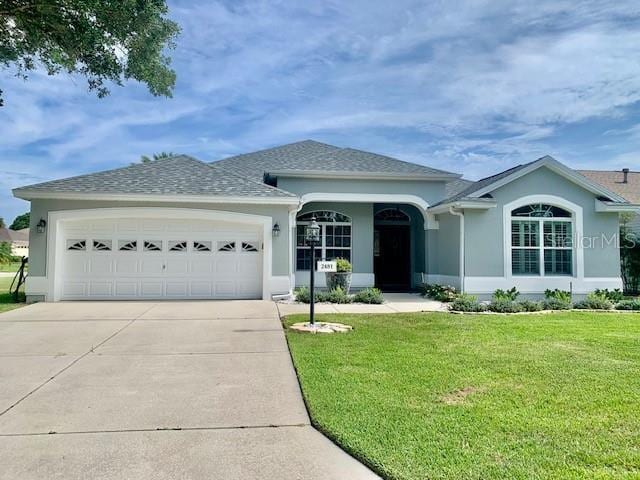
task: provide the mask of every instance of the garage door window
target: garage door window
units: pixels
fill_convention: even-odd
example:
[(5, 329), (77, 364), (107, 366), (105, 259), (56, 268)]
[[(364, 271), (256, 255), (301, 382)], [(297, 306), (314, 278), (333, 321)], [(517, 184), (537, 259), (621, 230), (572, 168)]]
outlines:
[(162, 241), (152, 240), (146, 240), (148, 241), (144, 241), (144, 251), (162, 251)]
[(193, 250), (197, 252), (210, 252), (211, 250), (212, 242), (208, 241), (194, 241), (193, 244)]
[(236, 250), (236, 246), (235, 242), (218, 242), (218, 251), (221, 252), (233, 252)]
[(118, 244), (119, 245), (118, 250), (121, 251), (137, 251), (137, 241), (135, 240), (120, 240)]
[(182, 252), (187, 251), (187, 241), (170, 241), (169, 244), (169, 251), (172, 252)]
[(94, 240), (93, 243), (93, 250), (96, 251), (111, 251), (112, 244), (111, 240)]
[(245, 252), (258, 252), (258, 250), (257, 246), (251, 243), (246, 242), (242, 242), (242, 251)]
[(86, 249), (86, 241), (84, 240), (68, 240), (67, 243), (67, 250), (74, 251), (85, 251)]

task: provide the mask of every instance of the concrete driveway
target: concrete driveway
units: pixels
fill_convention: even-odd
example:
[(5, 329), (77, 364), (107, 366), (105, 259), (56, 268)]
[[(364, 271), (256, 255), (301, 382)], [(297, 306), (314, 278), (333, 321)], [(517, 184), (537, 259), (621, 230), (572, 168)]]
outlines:
[(0, 479), (70, 479), (363, 479), (378, 478), (310, 426), (274, 302), (231, 301), (227, 302), (83, 302), (32, 305), (0, 315)]

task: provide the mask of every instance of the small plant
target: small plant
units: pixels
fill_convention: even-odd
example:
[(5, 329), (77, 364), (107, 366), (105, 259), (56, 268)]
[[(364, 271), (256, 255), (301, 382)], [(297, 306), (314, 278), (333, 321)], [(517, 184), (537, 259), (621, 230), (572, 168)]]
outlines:
[(624, 293), (619, 289), (617, 288), (613, 290), (605, 289), (596, 289), (594, 292), (595, 294), (603, 297), (614, 303), (620, 302), (620, 301), (624, 300)]
[(607, 297), (606, 293), (601, 291), (599, 292), (595, 292), (589, 293), (585, 299), (574, 304), (574, 308), (581, 309), (608, 310), (613, 309), (613, 304)]
[(623, 300), (617, 303), (615, 307), (616, 310), (627, 310), (640, 311), (640, 299), (632, 299), (628, 300)]
[(482, 312), (486, 310), (486, 306), (478, 301), (477, 297), (472, 295), (462, 293), (456, 296), (450, 304), (450, 309), (454, 311), (469, 312)]
[(422, 291), (422, 295), (437, 301), (446, 302), (452, 302), (456, 298), (457, 292), (455, 288), (449, 285), (427, 284), (421, 286)]
[(351, 263), (347, 260), (343, 258), (336, 258), (336, 272), (339, 273), (348, 273), (352, 272), (352, 267)]
[(338, 286), (330, 291), (326, 295), (326, 301), (332, 303), (343, 304), (352, 303), (353, 299), (345, 291), (345, 290)]
[(572, 301), (571, 293), (569, 291), (565, 291), (557, 289), (552, 290), (548, 289), (545, 292), (545, 300), (558, 300), (565, 303), (571, 303)]
[(529, 312), (535, 312), (543, 310), (543, 306), (542, 302), (530, 300), (520, 300), (522, 301), (518, 302), (522, 310), (522, 311)]
[(494, 300), (488, 305), (488, 309), (493, 312), (500, 313), (517, 313), (523, 311), (521, 304), (507, 298), (495, 298), (494, 296)]
[(353, 301), (358, 303), (373, 304), (383, 304), (384, 300), (382, 292), (376, 288), (368, 288), (361, 290), (354, 295)]
[(543, 308), (546, 310), (570, 310), (573, 306), (572, 302), (567, 300), (553, 297), (549, 297), (551, 298), (546, 298), (543, 302)]
[(505, 301), (503, 300), (514, 302), (520, 294), (516, 288), (517, 287), (513, 287), (508, 290), (496, 289), (493, 295), (493, 301), (498, 300)]

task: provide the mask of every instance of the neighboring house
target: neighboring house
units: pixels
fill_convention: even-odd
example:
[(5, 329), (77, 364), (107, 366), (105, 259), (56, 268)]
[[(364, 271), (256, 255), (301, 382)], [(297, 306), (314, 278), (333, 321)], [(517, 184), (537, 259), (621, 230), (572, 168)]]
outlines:
[[(31, 257), (27, 290), (28, 300), (262, 298), (290, 294), (294, 287), (308, 284), (312, 259), (304, 238), (304, 229), (315, 216), (323, 232), (316, 259), (348, 258), (353, 265), (353, 287), (378, 286), (387, 290), (409, 290), (424, 281), (451, 284), (470, 293), (489, 294), (497, 288), (517, 287), (522, 293), (539, 294), (548, 288), (572, 289), (576, 293), (586, 293), (598, 288), (621, 288), (619, 249), (607, 240), (619, 230), (619, 212), (635, 210), (623, 197), (547, 156), (474, 183), (462, 180), (460, 175), (367, 152), (308, 140), (208, 163), (182, 155), (162, 160), (14, 189), (14, 196), (31, 201)], [(319, 285), (324, 285), (324, 275), (319, 274)]]
[(28, 257), (29, 253), (29, 228), (14, 231), (6, 228), (0, 228), (0, 242), (7, 242), (11, 244), (11, 251), (12, 255), (20, 257)]
[[(626, 168), (618, 171), (581, 170), (580, 173), (621, 196), (631, 203), (636, 204), (640, 204), (640, 172)], [(636, 213), (631, 219), (628, 225), (635, 234), (640, 236), (640, 214)]]

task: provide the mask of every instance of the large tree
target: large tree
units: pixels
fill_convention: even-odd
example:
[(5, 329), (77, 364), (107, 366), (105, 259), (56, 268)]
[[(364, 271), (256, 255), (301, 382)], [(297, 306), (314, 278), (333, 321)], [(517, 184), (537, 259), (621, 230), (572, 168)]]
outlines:
[(109, 81), (121, 86), (126, 79), (133, 79), (146, 83), (152, 95), (171, 96), (175, 81), (175, 72), (169, 67), (171, 59), (162, 52), (166, 47), (173, 48), (175, 39), (179, 31), (178, 25), (166, 17), (168, 9), (165, 0), (0, 0), (0, 66), (15, 67), (19, 76), (26, 78), (29, 71), (42, 65), (51, 76), (60, 72), (79, 73), (87, 78), (89, 89), (96, 91), (99, 98), (107, 95), (109, 91), (105, 83)]
[(1, 216), (0, 218), (0, 228), (5, 228), (6, 226), (4, 219)]
[(28, 212), (23, 214), (16, 217), (13, 221), (9, 228), (12, 230), (19, 230), (27, 228), (29, 228), (30, 217), (30, 213)]
[(150, 157), (146, 155), (141, 155), (140, 159), (141, 163), (148, 163), (154, 161), (173, 157), (177, 155), (176, 153), (161, 151), (163, 152), (153, 154), (152, 157)]

